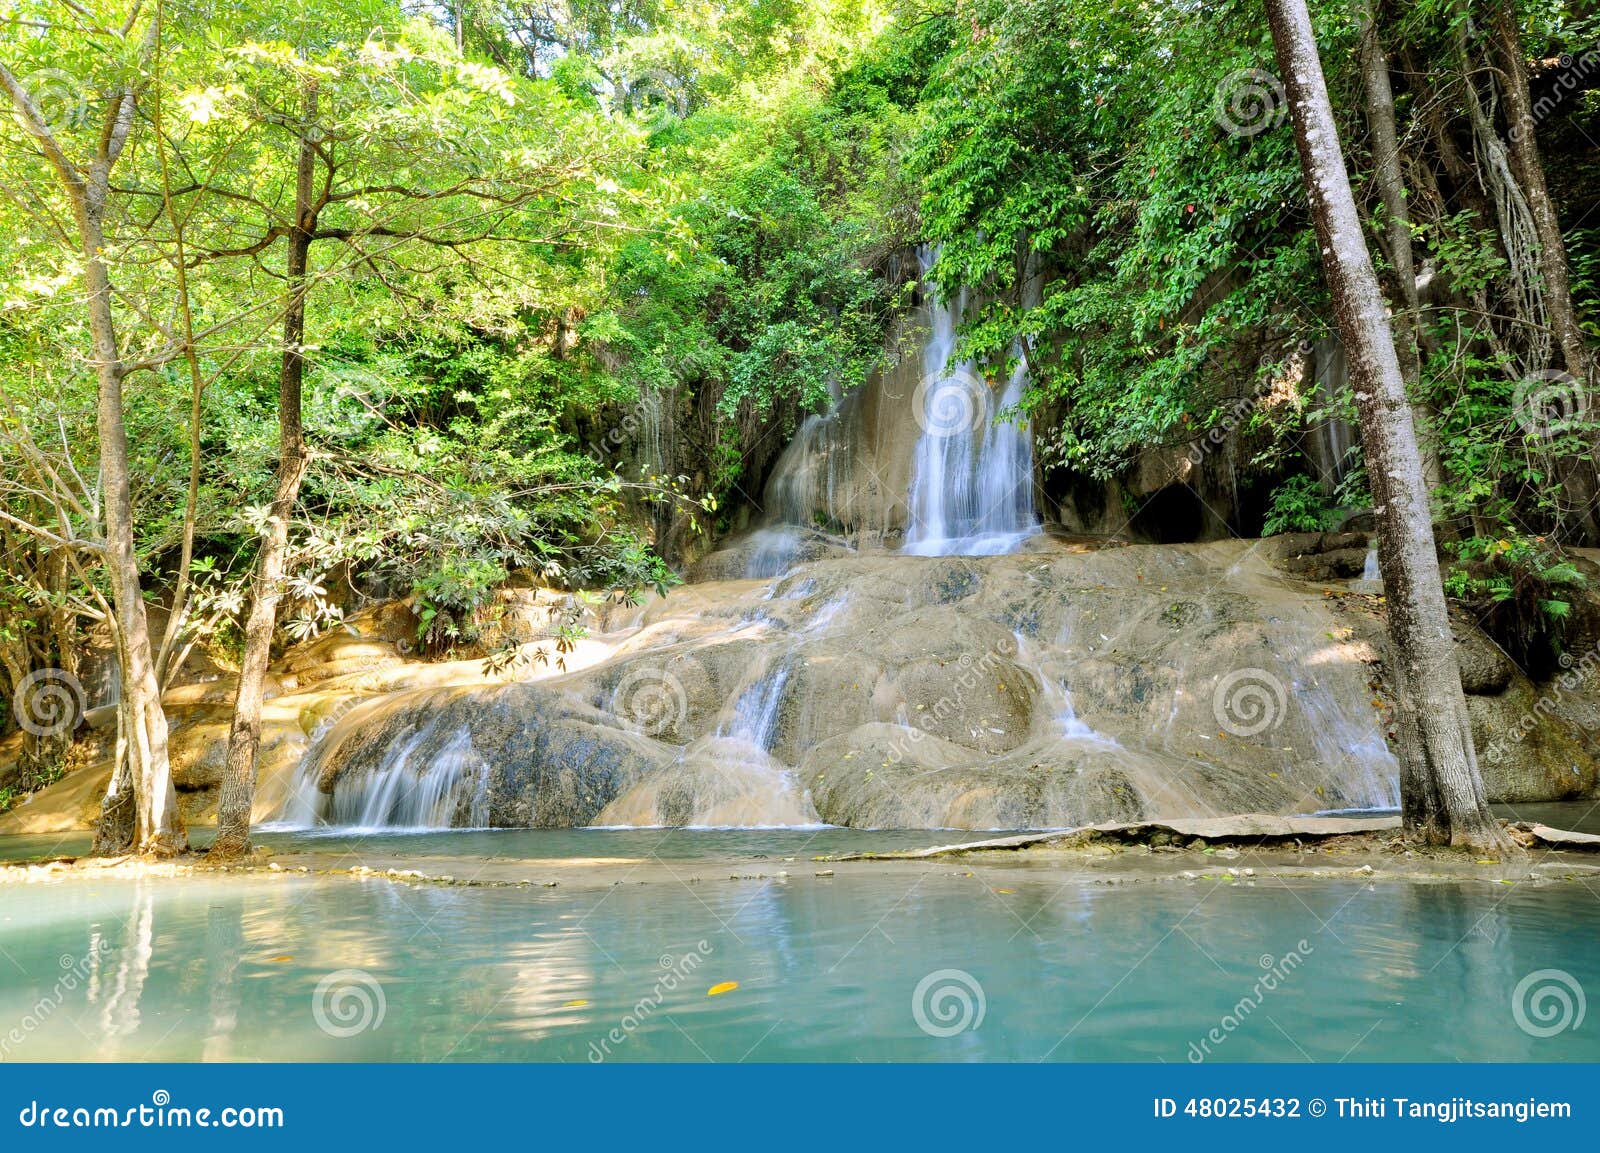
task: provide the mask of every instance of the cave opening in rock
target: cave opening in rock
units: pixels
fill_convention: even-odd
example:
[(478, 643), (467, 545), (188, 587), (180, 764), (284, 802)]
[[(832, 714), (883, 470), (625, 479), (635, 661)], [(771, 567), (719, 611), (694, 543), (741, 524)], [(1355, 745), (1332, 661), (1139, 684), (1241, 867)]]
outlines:
[(1159, 544), (1189, 543), (1201, 539), (1206, 521), (1204, 504), (1196, 493), (1186, 484), (1174, 483), (1159, 490), (1144, 500), (1131, 519), (1129, 525), (1130, 532), (1140, 538)]

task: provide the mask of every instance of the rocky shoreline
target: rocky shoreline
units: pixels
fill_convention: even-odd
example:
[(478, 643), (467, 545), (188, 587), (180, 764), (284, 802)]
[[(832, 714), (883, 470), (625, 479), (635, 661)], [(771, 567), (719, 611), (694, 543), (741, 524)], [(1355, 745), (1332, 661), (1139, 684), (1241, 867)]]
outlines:
[(719, 856), (666, 860), (653, 857), (489, 858), (378, 851), (351, 862), (351, 851), (304, 849), (276, 851), (260, 847), (249, 862), (216, 866), (197, 854), (158, 862), (136, 858), (43, 857), (0, 865), (0, 884), (53, 884), (104, 880), (250, 876), (275, 878), (344, 877), (356, 882), (472, 888), (604, 889), (623, 884), (831, 883), (858, 877), (937, 872), (988, 879), (1003, 890), (1005, 880), (1044, 873), (1053, 881), (1099, 885), (1208, 882), (1235, 885), (1338, 879), (1377, 883), (1473, 883), (1511, 885), (1589, 881), (1600, 875), (1600, 837), (1519, 821), (1507, 825), (1526, 852), (1503, 859), (1482, 858), (1461, 850), (1419, 847), (1400, 838), (1398, 818), (1287, 818), (1255, 815), (1190, 821), (1126, 823), (958, 842), (919, 850), (780, 857)]

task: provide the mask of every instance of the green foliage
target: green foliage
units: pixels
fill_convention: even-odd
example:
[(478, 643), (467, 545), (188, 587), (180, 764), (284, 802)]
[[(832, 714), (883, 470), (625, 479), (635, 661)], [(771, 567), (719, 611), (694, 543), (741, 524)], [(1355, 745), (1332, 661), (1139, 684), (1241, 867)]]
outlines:
[(442, 647), (464, 640), (477, 639), (473, 616), (488, 600), (494, 589), (505, 581), (508, 574), (502, 566), (492, 561), (475, 559), (459, 562), (451, 560), (418, 578), (413, 585), (419, 639), (425, 644)]
[[(20, 75), (65, 78), (51, 93), (64, 148), (82, 158), (99, 146), (108, 91), (134, 75), (146, 85), (132, 143), (109, 198), (106, 251), (124, 354), (139, 556), (157, 600), (176, 586), (188, 494), (190, 377), (174, 328), (181, 246), (203, 380), (190, 642), (231, 640), (274, 491), (284, 258), (307, 89), (315, 86), (320, 209), (308, 291), (303, 414), (311, 464), (294, 517), (283, 627), (290, 641), (318, 635), (363, 597), (410, 596), (428, 649), (478, 640), (509, 575), (569, 589), (664, 589), (677, 579), (655, 543), (731, 523), (795, 422), (863, 384), (884, 362), (886, 337), (915, 290), (968, 291), (981, 304), (961, 333), (964, 352), (1001, 374), (1021, 350), (1030, 362), (1028, 408), (1045, 468), (1107, 481), (1153, 450), (1179, 448), (1223, 424), (1250, 437), (1239, 483), (1270, 486), (1264, 530), (1318, 529), (1363, 499), (1359, 460), (1331, 499), (1309, 477), (1300, 438), (1325, 417), (1351, 418), (1349, 401), (1288, 380), (1282, 350), (1327, 336), (1329, 311), (1291, 133), (1277, 104), (1229, 106), (1254, 69), (1274, 69), (1271, 41), (1255, 0), (1195, 5), (1168, 0), (970, 0), (942, 8), (892, 0), (578, 0), (558, 5), (411, 6), (392, 0), (346, 0), (293, 11), (255, 0), (228, 7), (166, 2), (158, 57), (141, 59), (140, 36), (4, 34), (0, 57)], [(1527, 423), (1528, 318), (1506, 315), (1519, 275), (1469, 173), (1463, 187), (1413, 189), (1413, 241), (1433, 286), (1416, 395), (1442, 466), (1437, 512), (1465, 540), (1451, 588), (1462, 599), (1510, 605), (1521, 577), (1543, 590), (1533, 612), (1557, 622), (1573, 582), (1543, 547), (1582, 519), (1565, 478), (1591, 451), (1598, 413), (1531, 432)], [(0, 508), (92, 536), (92, 509), (38, 498), (29, 443), (62, 475), (94, 476), (94, 389), (70, 217), (39, 149), (8, 114), (0, 132)], [(1398, 109), (1415, 181), (1438, 149), (1425, 118), (1444, 106), (1455, 145), (1472, 152), (1459, 103), (1467, 69), (1456, 36), (1474, 5), (1378, 6), (1397, 59)], [(46, 574), (40, 539), (1, 528), (0, 638), (36, 663), (51, 610), (86, 611), (106, 589), (99, 571)], [(1383, 262), (1352, 9), (1332, 2), (1312, 6), (1354, 180)], [(1592, 37), (1596, 20), (1544, 2), (1520, 11), (1528, 51), (1543, 59)], [(671, 476), (631, 472), (645, 403), (676, 420)], [(1593, 228), (1570, 235), (1574, 298), (1593, 333), (1600, 269)], [(1590, 134), (1596, 101), (1578, 94), (1547, 131)], [(16, 0), (17, 20), (59, 20), (59, 4)], [(1588, 169), (1551, 165), (1578, 207)], [(936, 251), (930, 285), (912, 284), (912, 250)]]
[(1559, 667), (1574, 599), (1588, 589), (1589, 581), (1547, 538), (1510, 530), (1499, 536), (1473, 535), (1449, 546), (1457, 558), (1444, 574), (1446, 594), (1471, 606), (1478, 619), (1524, 670), (1537, 677), (1554, 672)]
[(1540, 590), (1533, 600), (1540, 612), (1557, 621), (1571, 615), (1570, 592), (1586, 587), (1587, 580), (1573, 563), (1556, 552), (1544, 538), (1513, 532), (1501, 537), (1474, 536), (1455, 543), (1451, 546), (1460, 563), (1449, 570), (1445, 582), (1449, 595), (1464, 600), (1501, 604), (1517, 597), (1526, 584)]
[(1320, 532), (1332, 528), (1332, 519), (1336, 511), (1316, 481), (1307, 475), (1295, 475), (1280, 485), (1272, 493), (1262, 533), (1268, 535), (1286, 532)]
[(895, 305), (893, 286), (883, 275), (889, 252), (908, 241), (894, 155), (901, 116), (887, 97), (885, 76), (862, 69), (824, 98), (802, 77), (779, 71), (765, 91), (740, 90), (695, 110), (657, 143), (656, 171), (671, 200), (655, 231), (631, 241), (618, 253), (609, 308), (587, 319), (584, 330), (617, 366), (618, 379), (635, 394), (688, 389), (713, 409), (721, 427), (713, 439), (711, 496), (723, 499), (742, 476), (743, 442), (751, 421), (789, 421), (862, 384), (882, 360), (885, 333)]
[[(1033, 348), (1031, 406), (1061, 419), (1040, 431), (1044, 459), (1098, 477), (1112, 476), (1150, 445), (1185, 443), (1233, 390), (1237, 371), (1224, 354), (1247, 333), (1261, 329), (1299, 335), (1321, 329), (1314, 255), (1293, 202), (1300, 178), (1291, 138), (1282, 126), (1248, 137), (1231, 137), (1217, 124), (1218, 85), (1231, 73), (1271, 61), (1260, 11), (1244, 4), (1218, 4), (1200, 21), (1177, 5), (1031, 0), (1021, 4), (992, 0), (943, 25), (950, 47), (929, 85), (910, 162), (923, 188), (922, 213), (927, 234), (941, 249), (934, 275), (945, 287), (988, 285), (995, 298), (966, 340), (969, 351), (992, 360), (1003, 358), (1019, 335)], [(1044, 261), (1055, 273), (1036, 302), (1022, 294), (1023, 268)]]

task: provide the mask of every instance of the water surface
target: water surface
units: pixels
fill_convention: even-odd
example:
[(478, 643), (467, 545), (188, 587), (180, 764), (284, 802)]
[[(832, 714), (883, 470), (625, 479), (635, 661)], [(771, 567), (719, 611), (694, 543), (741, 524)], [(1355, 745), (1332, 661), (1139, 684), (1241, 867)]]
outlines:
[(804, 864), (788, 879), (625, 884), (597, 890), (415, 887), (374, 879), (265, 874), (6, 886), (0, 897), (0, 1022), (23, 1022), (22, 1039), (0, 1055), (12, 1059), (794, 1060), (1189, 1060), (1213, 1029), (1212, 1060), (1600, 1060), (1600, 1030), (1590, 1023), (1543, 1038), (1519, 1028), (1512, 992), (1530, 973), (1558, 969), (1580, 988), (1600, 989), (1600, 904), (1583, 886), (1195, 880), (1105, 887), (1053, 868), (968, 869), (945, 860), (915, 870), (820, 878)]

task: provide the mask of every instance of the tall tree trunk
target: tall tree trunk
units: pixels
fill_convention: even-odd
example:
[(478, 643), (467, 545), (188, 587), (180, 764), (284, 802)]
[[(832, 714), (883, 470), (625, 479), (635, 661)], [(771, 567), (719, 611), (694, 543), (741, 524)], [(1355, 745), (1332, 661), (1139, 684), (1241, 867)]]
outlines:
[(1283, 73), (1311, 210), (1340, 335), (1347, 354), (1372, 489), (1387, 603), (1401, 730), (1401, 788), (1404, 823), (1409, 833), (1431, 842), (1509, 851), (1512, 846), (1485, 803), (1445, 602), (1420, 455), (1386, 311), (1353, 196), (1305, 0), (1266, 0), (1279, 68)]
[[(1589, 387), (1592, 362), (1583, 332), (1578, 323), (1572, 297), (1569, 271), (1559, 219), (1548, 191), (1529, 89), (1527, 72), (1512, 0), (1500, 0), (1492, 15), (1490, 33), (1499, 62), (1512, 170), (1526, 198), (1537, 238), (1539, 274), (1543, 282), (1546, 309), (1552, 333), (1567, 370), (1583, 390)], [(1561, 484), (1576, 515), (1574, 525), (1579, 539), (1591, 544), (1600, 539), (1600, 509), (1596, 509), (1595, 498), (1600, 491), (1600, 470), (1595, 461), (1600, 452), (1600, 437), (1590, 435), (1587, 451), (1557, 461)]]
[(313, 191), (316, 152), (311, 133), (317, 110), (317, 87), (306, 86), (297, 167), (295, 228), (288, 238), (287, 275), (279, 401), (280, 450), (276, 490), (253, 581), (251, 610), (247, 622), (227, 758), (221, 782), (217, 834), (209, 853), (217, 858), (230, 858), (248, 853), (260, 739), (264, 685), (282, 590), (289, 526), (307, 464), (302, 423), (303, 350), (309, 249), (316, 224)]
[(1402, 171), (1389, 64), (1380, 36), (1373, 0), (1357, 0), (1357, 16), (1364, 24), (1361, 53), (1366, 109), (1376, 180), (1384, 211), (1385, 239), (1399, 297), (1394, 313), (1394, 326), (1403, 379), (1413, 394), (1413, 417), (1418, 433), (1425, 478), (1431, 490), (1442, 482), (1443, 472), (1429, 406), (1420, 394), (1424, 327), (1417, 286), (1411, 235), (1411, 223)]
[(1527, 200), (1538, 238), (1540, 272), (1544, 281), (1546, 307), (1555, 340), (1561, 348), (1568, 372), (1582, 382), (1588, 379), (1589, 359), (1584, 337), (1576, 319), (1561, 227), (1546, 184), (1529, 91), (1527, 70), (1511, 0), (1499, 0), (1491, 18), (1491, 35), (1499, 58), (1513, 170)]
[(168, 729), (161, 702), (133, 537), (130, 473), (122, 394), (123, 369), (119, 358), (111, 309), (111, 283), (100, 255), (104, 249), (101, 214), (105, 197), (91, 186), (88, 205), (78, 221), (83, 238), (91, 329), (99, 384), (97, 420), (101, 482), (104, 492), (106, 532), (105, 563), (120, 640), (122, 702), (126, 724), (126, 750), (134, 786), (136, 846), (143, 853), (166, 854), (186, 850), (187, 838), (177, 806), (168, 753)]
[[(68, 157), (27, 92), (10, 71), (0, 64), (0, 86), (8, 92), (22, 122), (53, 167), (72, 206), (84, 261), (85, 295), (97, 381), (97, 425), (100, 481), (104, 503), (104, 566), (112, 593), (112, 619), (120, 657), (119, 769), (114, 774), (103, 812), (115, 818), (96, 838), (96, 847), (120, 852), (134, 844), (141, 852), (163, 855), (186, 850), (188, 839), (178, 810), (168, 754), (168, 732), (158, 686), (134, 540), (128, 443), (123, 408), (123, 383), (126, 372), (117, 343), (109, 273), (105, 263), (104, 221), (112, 171), (133, 129), (136, 106), (135, 88), (126, 83), (111, 99), (95, 157), (82, 169)], [(145, 35), (146, 52), (154, 48), (154, 21)], [(133, 813), (130, 824), (126, 808), (131, 788)]]

